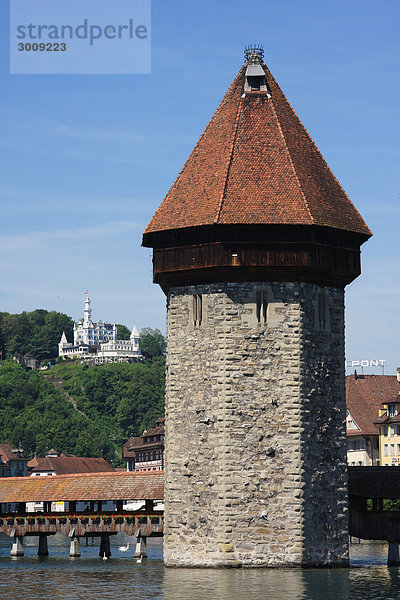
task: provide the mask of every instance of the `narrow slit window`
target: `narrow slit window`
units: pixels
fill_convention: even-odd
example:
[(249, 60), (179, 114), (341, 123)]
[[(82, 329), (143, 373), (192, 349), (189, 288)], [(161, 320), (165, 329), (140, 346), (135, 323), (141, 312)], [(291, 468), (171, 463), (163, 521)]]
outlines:
[(201, 325), (202, 319), (202, 295), (200, 294), (194, 294), (193, 297), (193, 321), (195, 326), (198, 327)]
[(260, 322), (261, 320), (261, 307), (262, 299), (261, 292), (257, 292), (256, 296), (256, 309), (257, 321)]
[(266, 292), (256, 292), (256, 314), (258, 323), (267, 323), (267, 309), (268, 305)]
[(318, 296), (318, 320), (319, 328), (322, 329), (326, 329), (327, 323), (327, 299), (325, 295), (325, 294), (320, 293)]
[(262, 294), (262, 315), (264, 323), (268, 322), (267, 321), (267, 310), (268, 304), (267, 299), (267, 295), (264, 291)]

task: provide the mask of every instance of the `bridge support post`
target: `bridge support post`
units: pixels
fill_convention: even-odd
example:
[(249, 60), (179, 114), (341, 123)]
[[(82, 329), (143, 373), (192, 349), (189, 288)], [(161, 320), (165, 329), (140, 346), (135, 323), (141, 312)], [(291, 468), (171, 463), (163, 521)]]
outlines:
[(146, 546), (146, 538), (139, 535), (137, 538), (136, 547), (134, 555), (134, 558), (147, 557)]
[(388, 544), (388, 560), (387, 562), (388, 566), (396, 566), (400, 565), (399, 543), (397, 542), (389, 541)]
[(110, 545), (110, 536), (106, 534), (101, 536), (101, 541), (100, 546), (99, 555), (102, 559), (105, 555), (107, 558), (111, 556)]
[(13, 542), (11, 552), (11, 556), (13, 557), (24, 556), (23, 541), (23, 536), (14, 536), (13, 538)]
[(70, 547), (70, 551), (69, 556), (72, 557), (80, 557), (81, 555), (79, 538), (74, 536), (71, 538)]
[(38, 551), (37, 555), (40, 556), (47, 556), (49, 555), (48, 548), (48, 536), (44, 534), (40, 534), (39, 536)]

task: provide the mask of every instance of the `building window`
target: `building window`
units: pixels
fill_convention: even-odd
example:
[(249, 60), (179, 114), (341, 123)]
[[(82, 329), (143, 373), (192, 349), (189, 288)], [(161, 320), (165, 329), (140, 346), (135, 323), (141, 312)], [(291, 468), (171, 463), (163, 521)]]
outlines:
[(348, 443), (348, 449), (351, 450), (365, 450), (366, 445), (364, 439), (360, 439), (362, 440), (350, 440)]
[(388, 456), (388, 444), (384, 444), (384, 456)]
[(395, 448), (394, 444), (391, 444), (390, 447), (390, 455), (393, 456), (395, 455)]
[(386, 424), (383, 428), (383, 435), (386, 436), (388, 435), (388, 427)]
[(394, 436), (395, 432), (395, 428), (394, 426), (390, 426), (390, 435), (393, 436)]
[(198, 327), (201, 325), (202, 319), (202, 303), (203, 305), (202, 299), (202, 295), (200, 294), (194, 294), (193, 297), (193, 319), (194, 325)]
[(267, 309), (268, 305), (267, 296), (266, 292), (259, 291), (256, 295), (256, 314), (258, 323), (267, 323)]
[(393, 404), (389, 404), (388, 407), (388, 411), (389, 417), (394, 417), (395, 415), (395, 405)]

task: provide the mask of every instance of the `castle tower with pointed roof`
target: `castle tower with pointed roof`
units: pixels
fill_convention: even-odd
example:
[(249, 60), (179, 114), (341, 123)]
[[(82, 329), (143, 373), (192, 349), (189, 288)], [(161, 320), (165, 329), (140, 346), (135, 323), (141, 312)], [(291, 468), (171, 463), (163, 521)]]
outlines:
[(370, 237), (370, 231), (338, 182), (263, 61), (261, 48), (248, 48), (243, 65), (184, 166), (144, 233), (142, 244), (153, 248), (154, 282), (159, 283), (168, 297), (167, 322), (166, 450), (164, 558), (168, 566), (227, 566), (344, 565), (348, 563), (345, 412), (344, 334), (344, 287), (360, 274), (360, 245)]
[(91, 320), (91, 300), (86, 296), (84, 307), (84, 317), (74, 324), (74, 342), (69, 344), (64, 331), (58, 345), (59, 349), (59, 356), (65, 358), (80, 358), (84, 360), (94, 361), (97, 364), (103, 364), (106, 362), (129, 362), (141, 360), (139, 345), (139, 335), (135, 323), (134, 325), (129, 340), (123, 340), (117, 339), (117, 325), (101, 321), (95, 322)]

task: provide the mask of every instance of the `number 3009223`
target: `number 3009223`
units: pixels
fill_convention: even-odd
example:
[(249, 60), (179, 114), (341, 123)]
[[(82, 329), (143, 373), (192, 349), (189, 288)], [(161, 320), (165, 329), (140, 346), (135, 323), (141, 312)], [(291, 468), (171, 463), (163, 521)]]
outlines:
[(53, 43), (49, 42), (43, 43), (45, 42), (39, 43), (32, 43), (26, 42), (28, 43), (18, 43), (18, 50), (22, 52), (23, 51), (35, 51), (33, 52), (40, 51), (40, 52), (47, 51), (57, 52), (59, 51), (64, 52), (67, 48), (66, 43)]

